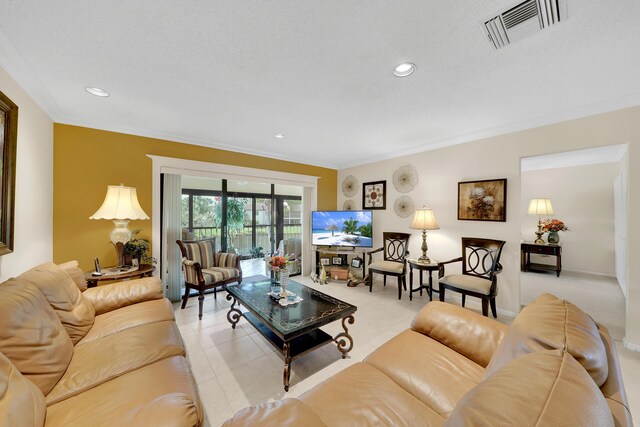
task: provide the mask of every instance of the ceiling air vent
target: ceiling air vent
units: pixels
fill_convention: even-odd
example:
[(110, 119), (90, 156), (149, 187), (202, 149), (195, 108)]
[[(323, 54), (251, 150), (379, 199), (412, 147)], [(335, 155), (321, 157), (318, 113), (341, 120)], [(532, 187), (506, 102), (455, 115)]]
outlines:
[(481, 26), (491, 46), (496, 50), (522, 39), (559, 22), (567, 20), (568, 16), (567, 11), (567, 0), (526, 0), (484, 20), (481, 24)]

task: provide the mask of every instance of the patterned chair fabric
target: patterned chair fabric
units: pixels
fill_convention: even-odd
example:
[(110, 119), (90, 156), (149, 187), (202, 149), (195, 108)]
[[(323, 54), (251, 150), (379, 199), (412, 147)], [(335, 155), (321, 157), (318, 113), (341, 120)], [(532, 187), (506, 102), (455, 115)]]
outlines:
[(209, 289), (213, 289), (215, 298), (217, 298), (217, 287), (225, 287), (229, 283), (242, 281), (242, 271), (240, 265), (240, 257), (235, 254), (219, 252), (215, 253), (216, 243), (216, 238), (197, 241), (176, 241), (183, 256), (182, 263), (185, 281), (185, 291), (181, 308), (185, 308), (191, 289), (198, 291), (199, 309), (199, 318), (202, 319), (204, 292)]
[(208, 268), (216, 266), (215, 259), (215, 244), (216, 238), (197, 241), (184, 241), (183, 243), (186, 254), (182, 253), (184, 257), (191, 261), (198, 262), (201, 268)]

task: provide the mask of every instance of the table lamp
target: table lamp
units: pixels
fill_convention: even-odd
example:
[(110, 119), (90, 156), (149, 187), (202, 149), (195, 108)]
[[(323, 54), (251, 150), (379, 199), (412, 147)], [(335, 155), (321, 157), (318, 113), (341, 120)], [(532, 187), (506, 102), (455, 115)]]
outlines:
[(549, 198), (535, 198), (530, 200), (528, 211), (528, 215), (534, 215), (539, 216), (538, 227), (536, 234), (537, 238), (533, 243), (540, 244), (544, 244), (544, 240), (541, 238), (545, 231), (542, 231), (542, 215), (553, 215), (553, 209)]
[(414, 229), (418, 229), (422, 230), (422, 247), (421, 245), (422, 255), (417, 261), (424, 263), (429, 263), (432, 261), (428, 258), (427, 253), (428, 247), (426, 238), (427, 236), (426, 231), (440, 229), (432, 210), (425, 207), (416, 210), (410, 227)]
[(100, 208), (89, 219), (104, 219), (113, 220), (115, 227), (110, 233), (110, 237), (116, 249), (118, 260), (118, 266), (124, 265), (124, 245), (132, 238), (132, 233), (128, 226), (129, 220), (144, 220), (149, 218), (143, 210), (138, 202), (136, 189), (132, 187), (127, 187), (122, 184), (118, 186), (109, 185), (107, 191), (104, 201)]

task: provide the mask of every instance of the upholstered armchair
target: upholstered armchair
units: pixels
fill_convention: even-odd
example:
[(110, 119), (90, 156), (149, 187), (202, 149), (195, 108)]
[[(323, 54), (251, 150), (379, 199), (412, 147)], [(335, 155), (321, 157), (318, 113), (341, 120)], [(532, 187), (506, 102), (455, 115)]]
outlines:
[[(368, 279), (369, 291), (372, 292), (373, 280), (374, 273), (383, 274), (383, 283), (385, 287), (387, 276), (397, 277), (398, 289), (398, 299), (401, 299), (402, 290), (406, 288), (406, 258), (409, 254), (408, 245), (410, 234), (406, 233), (388, 232), (383, 232), (383, 247), (367, 252), (369, 256), (368, 265)], [(383, 252), (383, 260), (372, 262), (372, 255), (379, 252)]]
[(185, 283), (185, 289), (181, 309), (185, 308), (192, 289), (198, 291), (199, 309), (199, 319), (202, 319), (204, 295), (206, 290), (213, 289), (215, 299), (217, 295), (217, 287), (226, 288), (227, 283), (242, 282), (242, 273), (239, 256), (231, 253), (215, 252), (215, 238), (202, 240), (190, 241), (176, 240), (182, 254), (182, 261)]
[[(495, 298), (497, 294), (497, 276), (502, 270), (502, 266), (499, 262), (501, 254), (505, 241), (488, 239), (462, 237), (462, 257), (439, 263), (439, 295), (440, 301), (445, 301), (445, 290), (448, 289), (462, 294), (462, 304), (464, 308), (467, 295), (482, 299), (482, 312), (484, 316), (488, 316), (488, 307), (490, 303), (493, 316), (497, 318), (497, 312)], [(462, 274), (445, 275), (445, 265), (456, 262), (462, 262)]]

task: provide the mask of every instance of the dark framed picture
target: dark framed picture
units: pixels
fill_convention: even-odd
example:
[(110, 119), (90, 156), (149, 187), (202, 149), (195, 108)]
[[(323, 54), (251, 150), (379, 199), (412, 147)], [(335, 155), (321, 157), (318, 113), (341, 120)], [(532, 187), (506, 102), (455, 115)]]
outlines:
[(458, 182), (458, 220), (491, 221), (506, 222), (506, 209), (507, 179), (495, 179), (490, 180)]
[(386, 180), (380, 181), (363, 183), (362, 204), (363, 209), (369, 209), (373, 210), (378, 209), (386, 209)]
[(342, 258), (339, 256), (336, 256), (332, 257), (332, 265), (342, 265)]
[(7, 254), (13, 252), (14, 238), (15, 183), (18, 112), (18, 106), (11, 101), (11, 100), (0, 91), (0, 149), (1, 153), (0, 174), (0, 255)]
[(355, 258), (351, 260), (351, 267), (356, 268), (360, 268), (362, 265), (362, 259), (360, 258)]
[(321, 259), (320, 257), (320, 264), (323, 265), (330, 265), (330, 259), (326, 257), (322, 257)]

